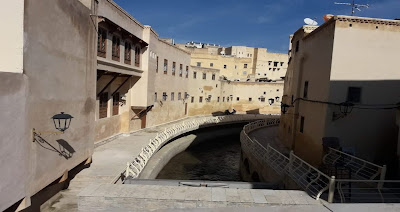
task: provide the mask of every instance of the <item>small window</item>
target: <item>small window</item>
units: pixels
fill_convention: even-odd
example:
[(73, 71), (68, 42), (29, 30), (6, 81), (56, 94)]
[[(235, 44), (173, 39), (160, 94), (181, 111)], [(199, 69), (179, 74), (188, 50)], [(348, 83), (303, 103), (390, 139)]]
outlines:
[(195, 102), (194, 101), (194, 97), (192, 95), (191, 99), (191, 103)]
[(98, 40), (97, 49), (98, 53), (97, 55), (101, 57), (106, 57), (107, 35), (107, 31), (101, 28), (99, 28), (98, 31)]
[(158, 73), (159, 65), (159, 58), (157, 55), (156, 62), (156, 73)]
[(280, 62), (280, 66), (283, 66), (284, 62)]
[(201, 95), (199, 98), (199, 99), (200, 104), (203, 100), (203, 97)]
[(174, 101), (174, 92), (171, 92), (171, 101)]
[(212, 74), (212, 80), (215, 80), (215, 74)]
[(157, 102), (157, 92), (155, 92), (154, 98), (154, 102)]
[(223, 97), (223, 102), (225, 102), (225, 97)]
[(167, 100), (167, 96), (166, 92), (163, 92), (163, 98), (162, 96), (163, 101), (166, 101)]
[(274, 61), (276, 62), (274, 62), (274, 67), (277, 67), (279, 62)]
[(217, 102), (221, 101), (220, 100), (220, 97), (217, 97)]
[(181, 92), (178, 92), (178, 100), (181, 100)]
[(213, 63), (210, 63), (210, 67), (213, 67)]
[(265, 102), (265, 97), (261, 97), (260, 100), (261, 102)]
[(201, 62), (197, 62), (197, 67), (201, 67)]
[(183, 65), (181, 64), (180, 63), (179, 76), (182, 77), (183, 69)]
[(295, 52), (298, 52), (299, 50), (299, 40), (297, 40), (296, 43)]
[(309, 82), (307, 81), (305, 81), (304, 85), (303, 98), (308, 98), (308, 86)]
[(140, 58), (141, 50), (139, 46), (136, 46), (135, 49), (135, 65), (136, 67), (140, 67)]
[(118, 92), (114, 94), (113, 97), (113, 115), (118, 115), (119, 113), (119, 107), (120, 97), (119, 92)]
[(244, 64), (244, 68), (247, 68), (247, 64)]
[(235, 69), (237, 69), (237, 65), (235, 65)]
[(216, 89), (218, 86), (218, 84), (216, 84)]
[(176, 62), (173, 62), (172, 69), (172, 75), (175, 75), (176, 66)]
[(203, 79), (206, 79), (206, 73), (203, 73)]
[(252, 101), (252, 98), (249, 98), (249, 101)]
[(268, 65), (270, 66), (272, 62), (273, 61), (268, 61)]
[(264, 90), (263, 94), (265, 95), (266, 93)]
[(239, 101), (240, 98), (238, 96), (236, 100)]
[(125, 44), (125, 49), (124, 60), (125, 64), (129, 64), (130, 66), (131, 62), (131, 45), (130, 43), (126, 41)]
[(227, 65), (224, 65), (224, 69), (228, 68), (227, 67)]
[(189, 68), (190, 67), (186, 66), (186, 78), (188, 78), (189, 72)]
[(227, 97), (227, 102), (229, 102), (229, 97)]
[(112, 59), (116, 61), (119, 61), (120, 59), (120, 38), (116, 36), (113, 36), (112, 43)]
[(305, 117), (301, 116), (300, 125), (300, 132), (303, 133), (304, 131), (304, 118)]
[(361, 101), (361, 88), (359, 87), (349, 87), (348, 90), (347, 97), (347, 101), (349, 102), (356, 103), (360, 103)]
[(104, 118), (108, 117), (107, 116), (108, 106), (108, 92), (104, 92), (100, 94), (99, 99), (99, 119)]
[(197, 76), (197, 72), (193, 72), (193, 77), (195, 80)]
[(168, 60), (166, 59), (164, 59), (164, 74), (167, 74), (168, 66)]

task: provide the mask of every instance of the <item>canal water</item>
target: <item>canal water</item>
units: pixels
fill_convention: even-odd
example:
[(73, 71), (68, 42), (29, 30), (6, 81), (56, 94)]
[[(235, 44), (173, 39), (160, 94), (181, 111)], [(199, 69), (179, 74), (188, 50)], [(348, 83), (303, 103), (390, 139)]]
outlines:
[(221, 137), (217, 136), (202, 142), (197, 143), (196, 145), (192, 145), (185, 151), (180, 153), (171, 159), (167, 165), (163, 168), (157, 177), (157, 179), (167, 179), (190, 180), (230, 181), (241, 181), (239, 171), (240, 154), (241, 150), (240, 143), (240, 132), (241, 128), (237, 128), (236, 133)]

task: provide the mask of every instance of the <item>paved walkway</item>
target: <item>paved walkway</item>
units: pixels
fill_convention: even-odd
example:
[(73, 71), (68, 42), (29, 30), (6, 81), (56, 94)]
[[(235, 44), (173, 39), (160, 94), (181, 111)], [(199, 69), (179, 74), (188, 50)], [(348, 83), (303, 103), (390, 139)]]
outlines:
[(61, 191), (43, 205), (43, 211), (78, 211), (78, 199), (77, 194), (84, 188), (91, 184), (111, 183), (126, 167), (126, 162), (133, 160), (148, 143), (150, 139), (155, 137), (157, 133), (162, 131), (166, 128), (170, 127), (184, 120), (190, 120), (197, 117), (189, 117), (187, 118), (178, 120), (165, 124), (137, 131), (127, 135), (123, 135), (94, 149), (91, 166), (79, 172), (71, 182), (68, 189)]
[(253, 131), (249, 133), (249, 137), (253, 140), (254, 139), (258, 141), (259, 143), (265, 147), (267, 147), (268, 143), (272, 147), (284, 154), (289, 155), (290, 152), (288, 148), (287, 148), (282, 144), (278, 138), (278, 131), (279, 127), (277, 126), (272, 126), (270, 127), (264, 127)]

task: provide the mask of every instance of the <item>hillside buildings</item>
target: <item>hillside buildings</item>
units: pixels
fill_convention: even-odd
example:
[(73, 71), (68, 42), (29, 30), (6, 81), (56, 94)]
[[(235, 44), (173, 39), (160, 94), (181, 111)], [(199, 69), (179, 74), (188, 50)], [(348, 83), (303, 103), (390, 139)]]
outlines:
[(400, 21), (357, 17), (339, 16), (334, 16), (320, 27), (304, 26), (294, 33), (291, 39), (291, 49), (288, 70), (285, 77), (285, 85), (281, 111), (286, 112), (281, 116), (280, 131), (280, 138), (287, 147), (294, 149), (295, 154), (315, 165), (320, 164), (323, 154), (323, 143), (327, 144), (331, 141), (337, 141), (344, 151), (375, 163), (388, 165), (388, 170), (393, 170), (389, 165), (395, 165), (398, 143), (398, 137), (399, 129), (396, 125), (396, 110), (399, 106), (400, 98), (400, 75), (397, 62), (400, 49)]

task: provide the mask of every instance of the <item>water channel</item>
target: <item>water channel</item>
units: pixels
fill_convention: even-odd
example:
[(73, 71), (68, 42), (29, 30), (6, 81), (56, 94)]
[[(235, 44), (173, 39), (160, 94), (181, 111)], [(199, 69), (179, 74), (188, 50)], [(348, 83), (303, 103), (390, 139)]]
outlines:
[[(185, 151), (178, 154), (170, 160), (166, 166), (161, 170), (156, 179), (168, 179), (191, 180), (229, 181), (241, 181), (239, 170), (240, 154), (241, 150), (240, 143), (240, 132), (243, 126), (244, 125), (229, 126), (229, 135), (219, 136), (217, 132), (210, 140), (210, 133), (213, 133), (213, 129), (207, 129), (209, 130), (202, 133), (208, 133), (208, 139), (204, 141), (198, 142), (188, 147)], [(201, 137), (201, 132), (197, 135)]]

